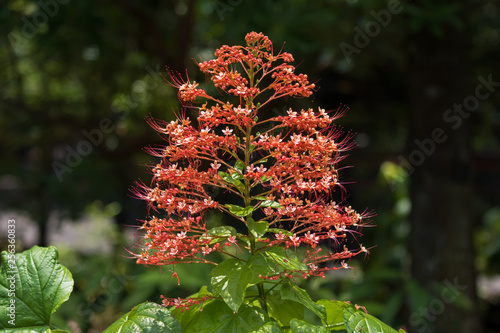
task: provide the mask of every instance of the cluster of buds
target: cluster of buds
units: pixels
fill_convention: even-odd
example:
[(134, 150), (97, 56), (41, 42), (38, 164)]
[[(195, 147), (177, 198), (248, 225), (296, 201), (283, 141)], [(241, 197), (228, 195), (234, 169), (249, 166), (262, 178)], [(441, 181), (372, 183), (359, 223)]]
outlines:
[[(181, 312), (190, 310), (188, 309), (194, 305), (197, 305), (202, 304), (208, 300), (213, 298), (212, 296), (194, 297), (189, 298), (185, 299), (178, 297), (180, 298), (167, 298), (162, 295), (161, 294), (162, 304), (163, 306), (168, 307), (174, 307), (181, 310)], [(200, 311), (204, 310), (202, 309), (204, 308), (200, 307)]]

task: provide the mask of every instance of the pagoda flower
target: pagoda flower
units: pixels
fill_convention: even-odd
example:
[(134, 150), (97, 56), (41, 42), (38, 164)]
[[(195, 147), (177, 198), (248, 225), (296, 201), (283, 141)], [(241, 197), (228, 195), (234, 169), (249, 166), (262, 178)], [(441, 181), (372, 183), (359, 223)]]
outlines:
[[(256, 285), (261, 296), (265, 298), (272, 282), (314, 276), (324, 277), (326, 271), (349, 268), (348, 261), (355, 256), (369, 251), (357, 241), (369, 215), (333, 201), (335, 191), (344, 191), (338, 172), (338, 162), (344, 158), (343, 152), (353, 147), (350, 135), (345, 136), (333, 122), (346, 112), (348, 108), (341, 106), (332, 112), (323, 109), (291, 110), (279, 116), (271, 116), (269, 102), (286, 97), (311, 97), (316, 85), (309, 83), (307, 75), (296, 73), (293, 56), (286, 52), (275, 53), (271, 41), (261, 33), (251, 32), (245, 36), (246, 46), (223, 46), (215, 51), (215, 59), (197, 63), (198, 67), (212, 82), (218, 91), (218, 95), (210, 94), (196, 82), (169, 71), (169, 84), (177, 89), (179, 100), (186, 111), (179, 113), (176, 120), (169, 122), (149, 118), (149, 124), (165, 139), (165, 147), (147, 149), (161, 161), (151, 167), (153, 178), (151, 187), (139, 182), (135, 189), (135, 195), (149, 203), (151, 216), (141, 227), (144, 232), (139, 243), (141, 250), (136, 256), (138, 264), (173, 266), (182, 263), (206, 263), (221, 267), (220, 258), (229, 258), (240, 265), (249, 265), (257, 260), (269, 266), (256, 273), (250, 285)], [(211, 211), (218, 211), (233, 217), (240, 225), (239, 232), (231, 226), (209, 227), (206, 216)], [(164, 298), (164, 306), (186, 307), (199, 303), (201, 298), (186, 300)], [(231, 197), (231, 203), (219, 201), (223, 197), (211, 195), (215, 187), (226, 198)], [(262, 309), (267, 304), (261, 300)], [(192, 120), (187, 114), (192, 111)]]

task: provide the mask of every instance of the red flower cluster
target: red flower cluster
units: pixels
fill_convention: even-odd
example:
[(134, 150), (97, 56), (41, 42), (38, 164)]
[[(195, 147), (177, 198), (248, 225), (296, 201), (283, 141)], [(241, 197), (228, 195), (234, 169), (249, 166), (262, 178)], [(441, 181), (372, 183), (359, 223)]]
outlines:
[[(162, 295), (161, 294), (162, 301), (162, 305), (166, 307), (175, 306), (173, 307), (180, 308), (182, 313), (185, 309), (185, 311), (189, 311), (189, 308), (194, 305), (202, 304), (206, 301), (214, 297), (209, 296), (205, 296), (197, 298), (193, 298), (193, 297), (185, 299), (180, 298), (167, 298)], [(204, 309), (200, 307), (200, 312)]]
[[(149, 149), (152, 154), (163, 160), (153, 168), (154, 180), (152, 187), (139, 185), (136, 192), (139, 197), (150, 202), (156, 211), (162, 211), (167, 215), (163, 218), (153, 217), (141, 226), (146, 232), (143, 241), (144, 249), (138, 257), (138, 264), (167, 265), (185, 262), (213, 263), (207, 255), (215, 251), (228, 253), (230, 246), (246, 247), (252, 254), (266, 251), (279, 245), (296, 256), (309, 268), (295, 271), (283, 269), (278, 275), (322, 276), (324, 271), (348, 267), (345, 260), (367, 250), (360, 244), (359, 250), (325, 251), (320, 247), (321, 243), (339, 244), (346, 241), (348, 234), (356, 235), (365, 223), (366, 214), (359, 214), (350, 207), (344, 207), (331, 200), (334, 188), (341, 188), (336, 165), (342, 158), (341, 153), (351, 147), (350, 136), (339, 141), (341, 133), (332, 123), (348, 109), (341, 107), (333, 112), (312, 109), (297, 111), (289, 110), (285, 116), (269, 117), (266, 113), (266, 103), (284, 96), (307, 97), (311, 95), (314, 87), (304, 74), (295, 74), (295, 67), (289, 64), (293, 59), (291, 54), (283, 52), (274, 55), (271, 41), (261, 33), (251, 32), (246, 37), (247, 46), (223, 46), (214, 53), (218, 58), (197, 64), (210, 77), (216, 87), (229, 95), (237, 96), (240, 102), (237, 106), (209, 95), (194, 82), (184, 82), (172, 73), (170, 84), (177, 88), (179, 101), (197, 111), (197, 125), (184, 116), (172, 122), (151, 121), (152, 127), (164, 136), (167, 146), (160, 149)], [(204, 218), (208, 210), (218, 210), (231, 215), (249, 228), (248, 235), (243, 235), (209, 228)], [(225, 204), (212, 197), (209, 189), (218, 188), (239, 198), (241, 205)], [(260, 223), (264, 231), (257, 235), (251, 232), (249, 223)], [(200, 98), (206, 99), (203, 105), (192, 107)], [(335, 261), (338, 265), (326, 265)], [(297, 253), (299, 247), (305, 251)]]

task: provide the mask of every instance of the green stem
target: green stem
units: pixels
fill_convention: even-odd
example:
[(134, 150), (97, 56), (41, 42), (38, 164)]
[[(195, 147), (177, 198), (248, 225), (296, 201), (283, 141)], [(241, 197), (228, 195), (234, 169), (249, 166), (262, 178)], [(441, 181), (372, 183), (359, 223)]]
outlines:
[[(245, 168), (244, 172), (246, 172), (246, 167), (250, 166), (251, 146), (251, 134), (252, 128), (250, 125), (245, 132), (245, 140), (244, 163)], [(268, 313), (264, 283), (260, 282), (257, 286), (259, 294), (259, 301), (263, 310)], [(245, 190), (244, 191), (244, 197), (245, 207), (247, 207), (251, 204), (250, 187), (250, 182), (248, 178), (245, 178), (244, 181)], [(256, 251), (256, 240), (254, 235), (253, 235), (248, 228), (248, 232), (250, 244), (250, 249), (251, 255), (255, 255)], [(254, 72), (253, 66), (250, 66), (249, 79), (250, 87), (253, 87), (254, 83)], [(251, 98), (246, 101), (248, 107), (253, 107), (253, 99)]]
[(264, 286), (263, 282), (260, 282), (257, 286), (259, 293), (259, 300), (261, 304), (262, 309), (269, 315), (267, 306), (265, 289)]

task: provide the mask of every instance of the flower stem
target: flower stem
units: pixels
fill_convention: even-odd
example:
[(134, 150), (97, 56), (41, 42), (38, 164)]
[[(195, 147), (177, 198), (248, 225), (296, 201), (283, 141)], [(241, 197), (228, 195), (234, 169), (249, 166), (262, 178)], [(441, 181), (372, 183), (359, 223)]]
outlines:
[[(251, 149), (251, 136), (252, 126), (247, 126), (245, 133), (245, 140), (244, 163), (244, 172), (246, 172), (246, 168), (250, 165)], [(263, 310), (268, 314), (268, 311), (266, 299), (266, 294), (264, 284), (263, 282), (259, 282), (257, 286), (259, 294), (259, 301)], [(244, 197), (245, 207), (247, 207), (251, 204), (250, 193), (250, 183), (249, 179), (245, 177), (244, 180), (244, 184), (245, 188), (244, 193)], [(247, 224), (251, 255), (254, 255), (256, 252), (256, 241), (255, 237), (250, 230)], [(251, 65), (249, 76), (250, 81), (250, 85), (253, 86), (253, 68)], [(253, 107), (253, 101), (254, 100), (250, 99), (246, 101), (248, 106)], [(248, 224), (248, 218), (247, 221)]]

